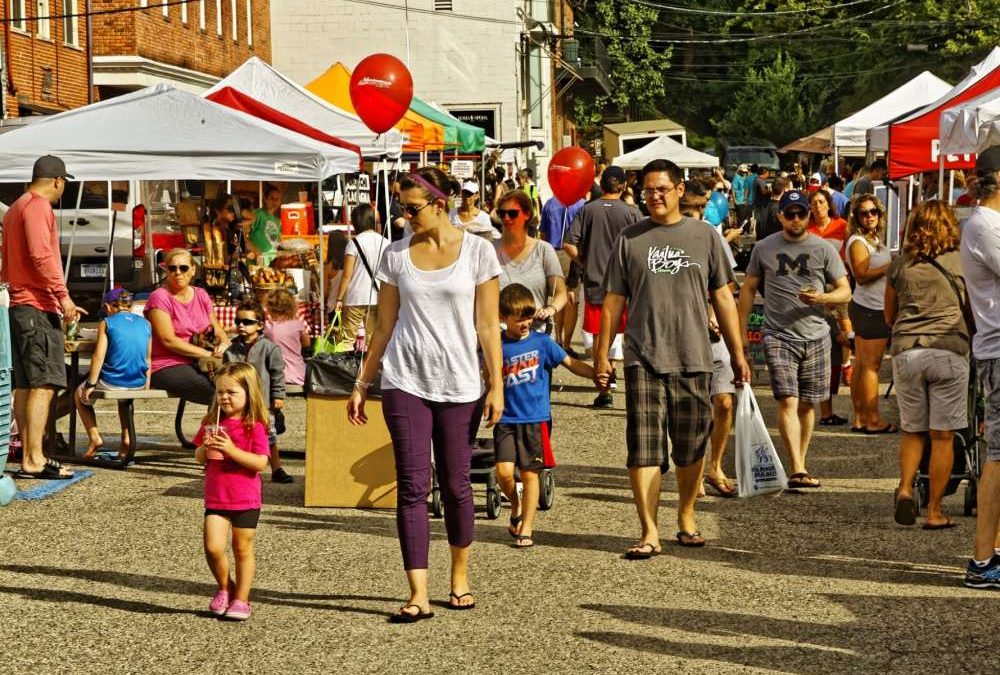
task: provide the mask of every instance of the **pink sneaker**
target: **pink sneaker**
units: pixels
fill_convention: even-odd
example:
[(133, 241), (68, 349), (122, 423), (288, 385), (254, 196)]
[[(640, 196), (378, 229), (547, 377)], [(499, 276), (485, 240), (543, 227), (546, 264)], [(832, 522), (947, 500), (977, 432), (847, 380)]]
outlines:
[(211, 601), (209, 607), (210, 612), (215, 615), (220, 616), (225, 614), (229, 603), (229, 593), (226, 589), (217, 591), (217, 592)]
[(251, 615), (251, 607), (249, 603), (239, 600), (234, 600), (229, 605), (225, 613), (225, 618), (232, 620), (240, 621), (249, 619)]

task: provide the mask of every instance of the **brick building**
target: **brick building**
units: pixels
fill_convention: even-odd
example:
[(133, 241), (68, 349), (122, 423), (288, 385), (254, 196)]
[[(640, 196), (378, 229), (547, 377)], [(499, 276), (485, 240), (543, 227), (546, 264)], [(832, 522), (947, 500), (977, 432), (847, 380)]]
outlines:
[(84, 16), (63, 16), (86, 13), (89, 0), (0, 0), (0, 17), (3, 21), (3, 40), (0, 44), (0, 69), (4, 88), (0, 97), (0, 118), (24, 117), (37, 114), (50, 114), (85, 105), (88, 101), (88, 76), (87, 35)]
[(90, 0), (95, 12), (106, 9), (138, 6), (138, 11), (93, 16), (93, 75), (99, 98), (104, 99), (163, 81), (188, 91), (201, 92), (254, 55), (269, 62), (271, 58), (270, 15), (270, 0), (135, 0)]

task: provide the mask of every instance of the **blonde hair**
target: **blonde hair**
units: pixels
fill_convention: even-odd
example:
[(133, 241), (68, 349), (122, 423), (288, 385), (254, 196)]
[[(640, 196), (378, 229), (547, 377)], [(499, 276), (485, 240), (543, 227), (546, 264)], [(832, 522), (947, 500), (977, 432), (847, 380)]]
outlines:
[[(255, 368), (247, 362), (231, 362), (215, 372), (215, 383), (218, 384), (219, 380), (225, 377), (232, 379), (243, 389), (247, 397), (247, 404), (240, 417), (249, 431), (258, 421), (268, 427), (270, 421), (267, 403), (263, 393), (260, 377)], [(213, 400), (203, 421), (206, 424), (213, 423), (219, 416), (217, 395)]]
[(293, 294), (286, 289), (278, 289), (269, 293), (266, 299), (266, 306), (269, 316), (272, 321), (278, 320), (285, 321), (294, 319), (297, 315), (297, 302)]
[[(885, 238), (887, 227), (887, 216), (885, 207), (875, 195), (869, 193), (854, 197), (850, 205), (850, 213), (848, 221), (848, 236), (857, 235), (861, 236), (876, 246), (881, 246)], [(861, 204), (867, 201), (871, 201), (878, 212), (878, 221), (874, 233), (870, 236), (861, 225), (858, 214)]]
[(193, 268), (195, 265), (194, 260), (191, 254), (187, 249), (178, 247), (168, 251), (164, 254), (162, 262), (165, 265), (169, 264), (173, 259), (182, 256), (187, 257)]
[(951, 207), (942, 201), (935, 199), (918, 204), (911, 213), (907, 221), (903, 251), (914, 258), (932, 259), (959, 248), (960, 234), (958, 222)]

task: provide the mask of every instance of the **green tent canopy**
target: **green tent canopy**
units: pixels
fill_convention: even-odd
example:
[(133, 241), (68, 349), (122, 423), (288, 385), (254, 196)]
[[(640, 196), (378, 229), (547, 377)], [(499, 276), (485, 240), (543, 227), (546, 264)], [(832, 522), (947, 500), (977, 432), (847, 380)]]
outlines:
[(481, 128), (467, 124), (447, 114), (441, 112), (432, 106), (414, 96), (410, 105), (411, 110), (421, 116), (441, 125), (445, 130), (445, 143), (457, 145), (460, 152), (465, 153), (481, 153), (485, 147), (485, 131)]

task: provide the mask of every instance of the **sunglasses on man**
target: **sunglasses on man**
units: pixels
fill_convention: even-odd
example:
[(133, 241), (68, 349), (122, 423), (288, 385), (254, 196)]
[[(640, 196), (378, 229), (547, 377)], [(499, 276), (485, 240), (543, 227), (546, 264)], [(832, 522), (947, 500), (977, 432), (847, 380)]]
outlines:
[(798, 209), (794, 209), (783, 212), (785, 217), (791, 220), (803, 220), (808, 219), (809, 215), (809, 211)]

